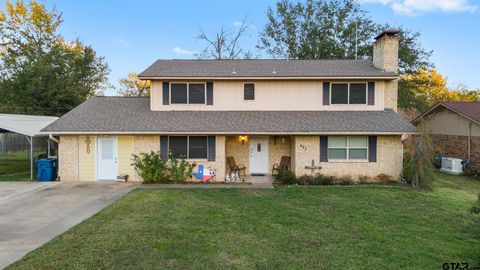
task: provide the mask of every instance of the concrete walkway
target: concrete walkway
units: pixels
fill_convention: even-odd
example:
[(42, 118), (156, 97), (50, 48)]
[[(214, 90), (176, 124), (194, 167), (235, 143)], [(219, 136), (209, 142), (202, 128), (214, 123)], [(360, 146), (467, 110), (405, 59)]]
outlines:
[(95, 214), (139, 185), (138, 183), (102, 183), (94, 182), (90, 183), (26, 182), (0, 182), (0, 269), (1, 269), (21, 258), (32, 250), (37, 248), (70, 228)]

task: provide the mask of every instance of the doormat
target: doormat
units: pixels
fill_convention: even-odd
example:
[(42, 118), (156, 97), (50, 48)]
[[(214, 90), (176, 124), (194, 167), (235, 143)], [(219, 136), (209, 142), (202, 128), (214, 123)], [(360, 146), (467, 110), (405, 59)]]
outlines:
[(267, 176), (267, 174), (255, 173), (253, 174), (249, 174), (252, 176)]

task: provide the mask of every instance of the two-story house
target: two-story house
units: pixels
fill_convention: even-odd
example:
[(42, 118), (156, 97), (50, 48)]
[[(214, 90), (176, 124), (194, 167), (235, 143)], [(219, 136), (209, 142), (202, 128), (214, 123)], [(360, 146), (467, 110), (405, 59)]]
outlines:
[(132, 180), (141, 181), (132, 168), (132, 154), (159, 150), (163, 158), (167, 158), (169, 152), (216, 170), (218, 180), (222, 181), (228, 169), (227, 157), (233, 157), (237, 163), (245, 164), (247, 174), (269, 174), (274, 163), (278, 163), (283, 155), (291, 158), (291, 170), (297, 175), (311, 173), (306, 167), (313, 161), (322, 168), (319, 172), (328, 175), (374, 176), (387, 173), (398, 180), (402, 167), (402, 134), (414, 129), (397, 114), (398, 31), (386, 31), (375, 37), (373, 61), (365, 60), (158, 60), (140, 74), (139, 78), (151, 81), (151, 97), (92, 97), (43, 130), (59, 138), (59, 174), (61, 181), (90, 181), (116, 178), (121, 174), (128, 174)]

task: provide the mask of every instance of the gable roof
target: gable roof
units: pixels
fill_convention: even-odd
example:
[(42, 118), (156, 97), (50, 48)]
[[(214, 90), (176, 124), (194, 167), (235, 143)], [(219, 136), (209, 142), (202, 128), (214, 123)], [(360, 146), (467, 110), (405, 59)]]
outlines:
[(107, 134), (123, 133), (138, 134), (144, 133), (157, 134), (263, 134), (271, 133), (284, 134), (303, 134), (348, 133), (352, 132), (374, 134), (400, 134), (406, 132), (414, 131), (413, 126), (405, 121), (392, 110), (378, 111), (243, 111), (151, 111), (148, 97), (144, 98), (128, 97), (93, 97), (42, 130), (49, 133), (60, 134), (98, 133)]
[(480, 124), (480, 102), (442, 102), (437, 104), (413, 120), (412, 123), (415, 124), (421, 119), (428, 116), (442, 108), (445, 108), (454, 112), (470, 120)]
[(185, 60), (177, 59), (175, 60), (158, 60), (138, 75), (139, 78), (144, 79), (179, 78), (221, 78), (225, 79), (246, 78), (290, 78), (294, 79), (299, 78), (370, 78), (393, 79), (398, 78), (396, 73), (382, 71), (374, 67), (372, 61), (363, 59), (355, 60), (302, 60), (258, 59), (234, 60)]

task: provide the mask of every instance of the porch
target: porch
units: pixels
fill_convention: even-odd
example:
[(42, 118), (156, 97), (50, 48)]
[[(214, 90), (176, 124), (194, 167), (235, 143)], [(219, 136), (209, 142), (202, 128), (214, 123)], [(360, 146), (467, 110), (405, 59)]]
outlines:
[[(225, 150), (226, 166), (225, 171), (227, 174), (232, 172), (234, 166), (244, 167), (245, 181), (254, 183), (263, 182), (272, 182), (272, 171), (274, 164), (280, 164), (282, 156), (286, 156), (290, 157), (291, 161), (288, 168), (292, 171), (293, 159), (292, 154), (293, 136), (282, 136), (278, 135), (260, 136), (250, 136), (238, 135), (236, 136), (227, 136), (225, 140)], [(231, 164), (229, 160), (233, 160), (235, 164)]]

